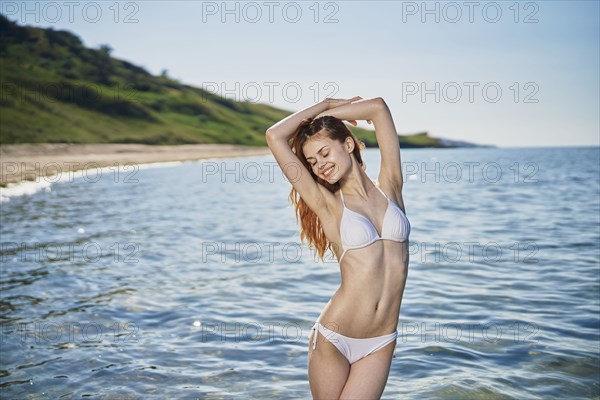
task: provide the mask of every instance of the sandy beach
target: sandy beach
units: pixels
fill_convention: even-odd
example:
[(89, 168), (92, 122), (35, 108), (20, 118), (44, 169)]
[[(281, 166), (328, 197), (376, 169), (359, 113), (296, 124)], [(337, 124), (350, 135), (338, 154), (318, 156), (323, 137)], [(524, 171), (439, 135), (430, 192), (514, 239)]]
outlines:
[(71, 172), (91, 168), (174, 161), (185, 161), (218, 158), (242, 157), (271, 154), (268, 147), (261, 147), (220, 144), (201, 144), (161, 146), (157, 145), (133, 144), (17, 144), (19, 145), (0, 145), (0, 161), (1, 171), (0, 186), (4, 187), (10, 183), (35, 180), (39, 177), (53, 175), (59, 172)]

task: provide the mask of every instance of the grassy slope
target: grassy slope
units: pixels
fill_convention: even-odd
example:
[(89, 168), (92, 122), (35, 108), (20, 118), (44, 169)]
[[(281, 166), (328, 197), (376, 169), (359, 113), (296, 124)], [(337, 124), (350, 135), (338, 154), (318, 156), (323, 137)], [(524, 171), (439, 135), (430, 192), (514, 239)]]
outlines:
[[(79, 38), (70, 32), (19, 26), (0, 15), (0, 81), (1, 87), (0, 110), (0, 144), (61, 142), (68, 143), (136, 143), (159, 144), (212, 143), (265, 145), (264, 132), (270, 125), (292, 113), (268, 105), (245, 102), (235, 102), (162, 76), (153, 76), (142, 68), (111, 57), (109, 48), (91, 49), (84, 47)], [(401, 147), (439, 147), (438, 140), (423, 134), (400, 136)], [(352, 131), (369, 147), (376, 146), (374, 132), (352, 127)]]

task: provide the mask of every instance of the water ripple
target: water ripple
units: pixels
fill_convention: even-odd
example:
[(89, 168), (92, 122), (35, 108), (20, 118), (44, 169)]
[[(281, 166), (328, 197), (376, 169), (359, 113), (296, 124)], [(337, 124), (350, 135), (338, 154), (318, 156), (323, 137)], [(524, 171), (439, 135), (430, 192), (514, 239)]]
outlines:
[[(217, 175), (204, 181), (202, 161), (140, 171), (137, 185), (104, 180), (93, 183), (78, 179), (2, 203), (0, 219), (2, 271), (0, 279), (0, 316), (2, 323), (2, 367), (0, 377), (3, 397), (20, 398), (310, 398), (306, 367), (309, 329), (340, 283), (339, 268), (333, 257), (320, 264), (299, 239), (299, 229), (288, 200), (290, 184), (265, 167), (263, 176), (252, 182)], [(404, 150), (404, 162), (475, 163), (497, 162), (511, 179), (494, 183), (482, 178), (479, 166), (473, 171), (476, 179), (453, 182), (418, 177), (406, 180), (404, 198), (412, 224), (410, 270), (400, 317), (397, 351), (383, 398), (488, 399), (585, 398), (600, 397), (599, 202), (599, 151), (595, 148), (495, 149)], [(269, 157), (225, 161), (227, 170), (274, 161)], [(539, 167), (535, 175), (514, 180), (514, 165), (535, 164)], [(371, 148), (364, 151), (368, 174), (374, 178), (379, 153)]]

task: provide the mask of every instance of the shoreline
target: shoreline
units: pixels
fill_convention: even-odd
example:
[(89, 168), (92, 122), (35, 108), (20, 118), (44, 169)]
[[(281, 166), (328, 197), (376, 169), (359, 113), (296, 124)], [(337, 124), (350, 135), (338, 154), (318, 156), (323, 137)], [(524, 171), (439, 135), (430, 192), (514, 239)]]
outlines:
[(220, 158), (231, 158), (257, 156), (272, 154), (268, 147), (221, 144), (152, 145), (142, 144), (85, 144), (46, 143), (42, 144), (22, 144), (0, 145), (0, 160), (1, 166), (0, 187), (5, 188), (9, 185), (35, 181), (43, 177), (47, 177), (62, 173), (71, 173), (91, 168), (101, 168), (125, 165), (191, 161)]

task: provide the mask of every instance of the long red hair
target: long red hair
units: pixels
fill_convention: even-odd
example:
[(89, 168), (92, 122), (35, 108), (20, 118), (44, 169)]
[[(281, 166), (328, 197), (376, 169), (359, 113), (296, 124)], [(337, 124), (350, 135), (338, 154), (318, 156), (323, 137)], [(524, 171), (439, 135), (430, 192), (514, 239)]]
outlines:
[[(360, 151), (365, 147), (364, 143), (357, 138), (340, 119), (332, 116), (324, 116), (319, 118), (306, 118), (302, 120), (292, 137), (290, 145), (292, 150), (317, 182), (327, 188), (330, 192), (335, 193), (340, 187), (339, 182), (332, 184), (320, 178), (314, 173), (303, 152), (303, 146), (309, 138), (317, 134), (324, 135), (343, 144), (347, 137), (351, 137), (355, 144), (353, 154), (360, 166), (364, 169), (365, 167)], [(327, 240), (321, 223), (315, 212), (309, 208), (294, 187), (292, 187), (289, 197), (296, 210), (296, 221), (301, 220), (301, 242), (307, 242), (309, 246), (314, 248), (321, 259), (324, 260), (324, 255), (327, 250), (332, 250), (332, 243)]]

